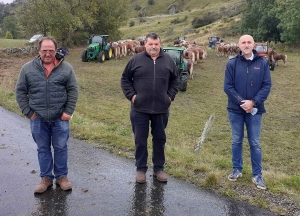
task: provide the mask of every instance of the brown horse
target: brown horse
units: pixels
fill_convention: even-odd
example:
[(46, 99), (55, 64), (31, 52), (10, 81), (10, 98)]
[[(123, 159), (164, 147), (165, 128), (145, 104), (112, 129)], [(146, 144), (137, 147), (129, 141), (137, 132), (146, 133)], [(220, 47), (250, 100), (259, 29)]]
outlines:
[(286, 65), (287, 55), (281, 54), (277, 54), (273, 49), (270, 53), (270, 54), (278, 67), (278, 61), (281, 60), (285, 63), (283, 64)]

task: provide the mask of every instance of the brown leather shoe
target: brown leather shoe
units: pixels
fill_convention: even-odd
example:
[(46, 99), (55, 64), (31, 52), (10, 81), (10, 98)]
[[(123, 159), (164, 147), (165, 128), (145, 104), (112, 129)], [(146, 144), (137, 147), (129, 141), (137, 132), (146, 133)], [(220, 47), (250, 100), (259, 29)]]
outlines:
[(53, 185), (53, 184), (52, 180), (51, 180), (46, 177), (42, 177), (41, 180), (41, 181), (35, 188), (34, 193), (41, 193), (45, 192), (48, 188), (49, 187)]
[(60, 186), (61, 189), (66, 191), (68, 190), (72, 190), (72, 185), (70, 181), (68, 180), (67, 176), (62, 176), (62, 177), (56, 180), (56, 184)]
[(146, 182), (146, 177), (145, 173), (141, 171), (137, 171), (136, 174), (136, 181), (137, 183), (141, 183), (141, 184)]
[(157, 171), (159, 172), (154, 172), (154, 177), (156, 177), (158, 181), (163, 182), (167, 182), (168, 178), (167, 174), (163, 171)]

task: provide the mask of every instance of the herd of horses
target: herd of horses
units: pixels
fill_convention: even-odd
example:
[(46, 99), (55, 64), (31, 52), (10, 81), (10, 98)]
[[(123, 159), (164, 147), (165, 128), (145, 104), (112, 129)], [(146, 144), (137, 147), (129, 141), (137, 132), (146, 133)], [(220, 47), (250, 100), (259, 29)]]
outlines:
[[(193, 65), (202, 60), (206, 60), (207, 54), (206, 47), (196, 45), (195, 42), (191, 42), (184, 40), (176, 40), (173, 45), (176, 46), (185, 47), (184, 57), (186, 60), (188, 68), (190, 72), (190, 78), (193, 79)], [(145, 51), (144, 43), (145, 43), (144, 39), (133, 40), (131, 39), (124, 40), (115, 42), (110, 42), (113, 50), (113, 55), (115, 59), (119, 59), (127, 55), (133, 55)], [(218, 57), (221, 56), (236, 55), (239, 51), (238, 45), (231, 43), (232, 44), (216, 45), (216, 54)], [(285, 66), (287, 59), (287, 55), (281, 54), (276, 53), (273, 49), (269, 48), (269, 56), (275, 63), (278, 67), (278, 61), (282, 60)]]
[[(231, 55), (232, 56), (234, 56), (238, 54), (240, 50), (237, 44), (233, 43), (227, 43), (223, 42), (223, 43), (216, 44), (215, 52), (218, 57), (223, 56), (227, 57)], [(278, 67), (278, 61), (282, 60), (284, 64), (285, 65), (286, 65), (287, 57), (287, 55), (283, 54), (279, 54), (269, 47), (268, 52), (269, 58), (273, 60)]]
[[(189, 71), (190, 78), (193, 79), (193, 65), (202, 60), (206, 59), (207, 56), (206, 47), (197, 45), (193, 42), (185, 41), (186, 40), (182, 40), (177, 43), (177, 42), (172, 45), (173, 46), (185, 47), (185, 52), (184, 50), (183, 56), (187, 65), (187, 67)], [(127, 39), (125, 40), (121, 40), (113, 42), (110, 42), (113, 53), (113, 58), (118, 59), (128, 55), (132, 55), (145, 51), (145, 48), (144, 43), (145, 43), (144, 39), (140, 39), (136, 40), (132, 39)]]

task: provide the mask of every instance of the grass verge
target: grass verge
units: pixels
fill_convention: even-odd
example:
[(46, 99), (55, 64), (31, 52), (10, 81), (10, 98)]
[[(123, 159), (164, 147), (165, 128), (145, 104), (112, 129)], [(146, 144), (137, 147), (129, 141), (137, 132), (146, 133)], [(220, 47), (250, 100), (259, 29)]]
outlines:
[[(214, 55), (214, 50), (208, 50), (208, 58), (194, 66), (194, 79), (188, 81), (188, 87), (185, 93), (179, 92), (171, 106), (169, 123), (167, 129), (166, 158), (166, 171), (174, 177), (183, 179), (200, 186), (209, 188), (225, 195), (237, 198), (236, 186), (251, 191), (255, 190), (251, 181), (251, 169), (248, 143), (246, 138), (244, 144), (244, 165), (243, 176), (237, 183), (227, 182), (227, 176), (231, 171), (231, 133), (227, 117), (226, 106), (227, 98), (223, 90), (224, 69), (228, 59), (224, 57), (219, 58)], [(80, 87), (80, 95), (76, 111), (71, 122), (72, 137), (83, 140), (121, 156), (133, 159), (134, 151), (133, 137), (129, 117), (130, 102), (121, 94), (120, 81), (122, 72), (130, 57), (128, 56), (120, 60), (111, 60), (103, 63), (93, 62), (82, 63), (80, 58), (83, 48), (71, 49), (65, 60), (72, 64), (75, 69)], [(299, 85), (299, 55), (295, 53), (287, 53), (288, 61), (285, 67), (281, 61), (272, 73), (273, 86), (269, 97), (266, 103), (267, 112), (263, 117), (263, 123), (261, 137), (261, 144), (263, 151), (263, 174), (269, 192), (278, 197), (287, 197), (297, 204), (300, 199), (299, 187), (300, 183), (299, 158), (300, 147), (299, 143), (300, 111), (296, 102), (300, 96)], [(18, 57), (2, 55), (0, 61), (0, 105), (12, 111), (20, 113), (16, 104), (13, 90), (21, 65), (33, 57)], [(276, 206), (271, 205), (271, 199), (258, 197), (252, 200), (247, 194), (241, 198), (255, 205), (275, 211), (285, 211), (285, 207), (280, 208), (280, 204)], [(193, 152), (206, 122), (213, 113), (215, 117), (213, 124), (199, 152)], [(151, 159), (151, 147), (149, 144), (150, 152), (149, 159)]]

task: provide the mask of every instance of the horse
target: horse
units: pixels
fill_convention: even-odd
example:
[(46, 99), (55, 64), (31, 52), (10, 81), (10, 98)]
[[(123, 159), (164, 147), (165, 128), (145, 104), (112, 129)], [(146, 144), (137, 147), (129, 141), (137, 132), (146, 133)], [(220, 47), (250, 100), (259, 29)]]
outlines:
[(285, 63), (283, 64), (286, 65), (287, 55), (283, 54), (277, 54), (273, 49), (270, 53), (270, 54), (278, 67), (278, 61), (281, 60)]
[(142, 52), (146, 50), (144, 46), (138, 46), (140, 47), (136, 47), (134, 53), (135, 51), (135, 54)]

